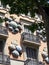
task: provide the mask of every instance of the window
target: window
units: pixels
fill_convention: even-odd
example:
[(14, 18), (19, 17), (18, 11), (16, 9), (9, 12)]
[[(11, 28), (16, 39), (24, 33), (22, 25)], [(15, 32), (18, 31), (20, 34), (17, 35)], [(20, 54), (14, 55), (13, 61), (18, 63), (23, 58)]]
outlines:
[(31, 33), (32, 33), (31, 30), (29, 30), (27, 25), (24, 25), (24, 32)]
[(4, 47), (4, 41), (2, 40), (0, 40), (0, 52), (2, 52)]
[(31, 47), (26, 47), (27, 58), (30, 58), (37, 59), (37, 53), (36, 49), (30, 48)]

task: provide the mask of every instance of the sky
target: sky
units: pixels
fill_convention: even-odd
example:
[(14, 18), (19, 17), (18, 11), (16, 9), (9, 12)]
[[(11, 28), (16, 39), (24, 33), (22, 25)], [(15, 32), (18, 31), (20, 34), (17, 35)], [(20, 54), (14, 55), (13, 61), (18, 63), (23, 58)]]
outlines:
[(49, 0), (46, 1), (49, 3)]

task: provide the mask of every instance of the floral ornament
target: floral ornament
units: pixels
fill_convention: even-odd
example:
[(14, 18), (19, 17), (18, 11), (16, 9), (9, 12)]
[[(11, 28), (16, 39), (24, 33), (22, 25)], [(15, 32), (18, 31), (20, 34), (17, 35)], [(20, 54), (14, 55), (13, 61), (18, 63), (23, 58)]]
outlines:
[(19, 52), (16, 50), (12, 51), (13, 58), (14, 57), (18, 57), (19, 56)]
[(10, 20), (7, 19), (5, 23), (5, 24), (12, 33), (15, 34), (22, 30), (22, 25), (21, 24), (14, 21), (15, 20), (8, 19)]
[(46, 35), (44, 24), (45, 23), (39, 23), (38, 25), (38, 29), (37, 27), (36, 33), (43, 42), (46, 42), (46, 38), (47, 40)]
[(13, 55), (13, 57), (16, 57), (21, 56), (22, 52), (22, 47), (16, 44), (16, 42), (12, 42), (10, 46), (8, 47), (9, 51), (9, 53)]
[(18, 51), (21, 56), (22, 53), (22, 47), (20, 46), (16, 46), (16, 50)]

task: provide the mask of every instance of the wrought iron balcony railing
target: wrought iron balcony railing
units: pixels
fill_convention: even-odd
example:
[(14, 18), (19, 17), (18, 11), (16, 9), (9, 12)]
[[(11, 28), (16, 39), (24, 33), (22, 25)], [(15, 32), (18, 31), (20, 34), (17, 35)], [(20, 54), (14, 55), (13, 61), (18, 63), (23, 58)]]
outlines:
[(0, 64), (9, 65), (10, 65), (10, 59), (8, 55), (6, 55), (0, 54)]
[(24, 63), (24, 65), (46, 65), (42, 62), (40, 62), (36, 60), (32, 59), (31, 61), (31, 59), (27, 59)]
[[(43, 62), (39, 63), (38, 61), (33, 59), (34, 60), (28, 59), (26, 61), (20, 60), (16, 60), (10, 59), (11, 63), (11, 65), (14, 64), (12, 65), (45, 65)], [(13, 63), (13, 62), (14, 62), (15, 63)]]
[(22, 41), (24, 42), (28, 42), (34, 44), (32, 43), (39, 45), (40, 45), (40, 41), (38, 36), (28, 33), (24, 32), (22, 35)]
[(0, 26), (0, 37), (3, 36), (7, 37), (8, 35), (8, 31), (7, 31), (6, 27), (5, 27), (1, 25)]

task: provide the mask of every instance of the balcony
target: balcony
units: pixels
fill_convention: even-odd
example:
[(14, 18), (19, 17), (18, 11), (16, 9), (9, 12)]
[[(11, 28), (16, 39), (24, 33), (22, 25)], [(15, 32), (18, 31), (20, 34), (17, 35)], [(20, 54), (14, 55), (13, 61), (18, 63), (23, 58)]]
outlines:
[(27, 59), (24, 63), (24, 65), (46, 65), (42, 62), (40, 62), (34, 59), (30, 60), (32, 59)]
[(25, 61), (21, 60), (17, 60), (11, 59), (10, 60), (11, 63), (9, 64), (14, 65), (46, 65), (42, 62), (40, 63), (36, 60), (32, 60), (28, 59)]
[(10, 60), (9, 56), (0, 54), (0, 64), (9, 65), (10, 65)]
[(22, 40), (24, 44), (32, 45), (36, 46), (34, 45), (39, 46), (40, 45), (40, 41), (38, 36), (31, 34), (24, 32), (22, 35)]
[(7, 27), (5, 27), (1, 25), (0, 26), (0, 37), (3, 38), (7, 38), (8, 36), (8, 32), (6, 28)]

